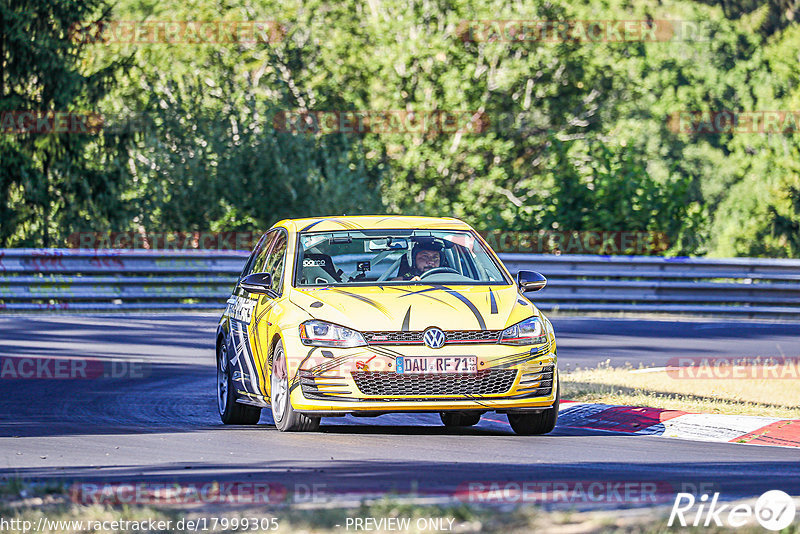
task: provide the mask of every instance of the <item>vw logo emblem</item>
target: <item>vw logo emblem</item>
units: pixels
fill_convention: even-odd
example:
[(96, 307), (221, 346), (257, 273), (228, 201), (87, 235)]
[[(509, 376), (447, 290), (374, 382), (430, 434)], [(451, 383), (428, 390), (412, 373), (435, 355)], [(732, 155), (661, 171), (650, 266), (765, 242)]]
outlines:
[(424, 343), (429, 347), (433, 349), (437, 349), (442, 347), (445, 342), (445, 336), (444, 332), (440, 328), (433, 327), (426, 330), (423, 337)]

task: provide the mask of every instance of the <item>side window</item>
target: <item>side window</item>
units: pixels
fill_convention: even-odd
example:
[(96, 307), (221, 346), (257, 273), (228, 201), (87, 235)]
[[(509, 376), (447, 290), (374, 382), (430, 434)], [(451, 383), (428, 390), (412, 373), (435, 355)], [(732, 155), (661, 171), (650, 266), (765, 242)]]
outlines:
[(275, 241), (275, 239), (278, 234), (277, 232), (272, 232), (266, 242), (263, 248), (256, 257), (254, 262), (252, 268), (251, 272), (264, 272), (268, 270), (264, 267), (269, 253), (269, 251)]
[(254, 249), (245, 266), (239, 279), (240, 280), (252, 273), (258, 272), (257, 267), (259, 265), (263, 265), (265, 255), (269, 249), (269, 246), (274, 239), (276, 232), (271, 232), (263, 235)]
[(272, 273), (272, 284), (271, 288), (279, 294), (282, 294), (282, 281), (285, 268), (285, 259), (287, 247), (287, 237), (282, 233), (278, 233), (268, 257), (267, 258), (264, 271)]

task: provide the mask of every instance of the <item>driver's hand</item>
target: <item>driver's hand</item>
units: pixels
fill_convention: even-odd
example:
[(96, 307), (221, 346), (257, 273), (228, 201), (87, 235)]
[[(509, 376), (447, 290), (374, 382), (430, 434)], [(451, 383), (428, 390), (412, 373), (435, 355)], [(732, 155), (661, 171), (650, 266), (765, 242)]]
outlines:
[(420, 281), (421, 279), (418, 275), (413, 277), (408, 281)]

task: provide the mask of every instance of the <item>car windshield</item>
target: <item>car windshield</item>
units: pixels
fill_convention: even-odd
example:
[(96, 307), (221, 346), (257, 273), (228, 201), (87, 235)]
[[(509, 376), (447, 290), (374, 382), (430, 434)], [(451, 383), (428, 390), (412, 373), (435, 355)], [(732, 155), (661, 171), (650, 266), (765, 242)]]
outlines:
[(510, 283), (481, 242), (473, 233), (466, 231), (392, 230), (371, 231), (366, 230), (308, 233), (300, 234), (295, 280), (295, 287), (345, 284), (352, 285), (443, 283), (468, 285), (483, 284), (506, 284)]

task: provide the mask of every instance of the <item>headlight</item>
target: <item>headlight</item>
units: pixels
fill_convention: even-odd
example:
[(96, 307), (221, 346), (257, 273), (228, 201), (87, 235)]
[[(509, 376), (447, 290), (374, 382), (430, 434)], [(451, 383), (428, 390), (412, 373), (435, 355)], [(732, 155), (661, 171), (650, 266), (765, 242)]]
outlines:
[(537, 317), (532, 317), (514, 325), (504, 330), (500, 338), (499, 343), (513, 345), (528, 345), (546, 343), (547, 336), (541, 320)]
[(340, 347), (345, 348), (362, 346), (366, 345), (366, 341), (360, 332), (341, 326), (317, 320), (310, 320), (300, 325), (300, 335), (303, 345), (326, 347)]

